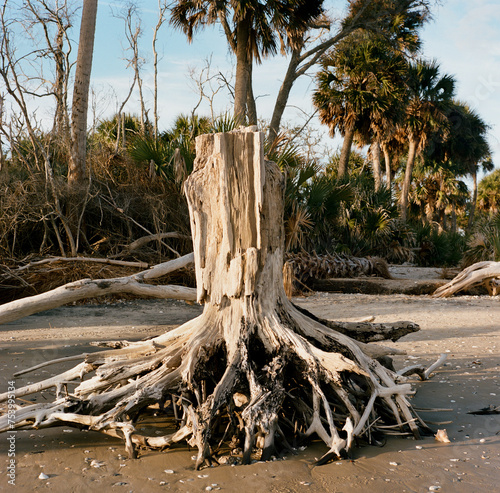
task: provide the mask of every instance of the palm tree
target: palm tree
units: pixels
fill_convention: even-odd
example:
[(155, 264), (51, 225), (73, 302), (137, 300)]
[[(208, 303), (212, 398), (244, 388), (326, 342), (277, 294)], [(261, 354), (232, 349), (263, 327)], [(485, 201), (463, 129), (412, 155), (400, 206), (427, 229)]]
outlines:
[(500, 208), (500, 169), (497, 169), (490, 174), (486, 176), (479, 182), (478, 189), (478, 205), (481, 210), (494, 214), (499, 212)]
[(420, 206), (423, 219), (430, 224), (438, 220), (442, 230), (447, 229), (446, 224), (446, 214), (451, 214), (451, 230), (456, 233), (456, 218), (457, 208), (465, 204), (468, 197), (468, 190), (466, 184), (458, 178), (461, 174), (460, 167), (453, 162), (445, 160), (443, 161), (437, 161), (430, 159), (423, 159), (419, 165), (415, 166), (414, 175), (414, 185), (411, 191), (412, 201)]
[(443, 161), (451, 161), (458, 169), (457, 173), (463, 176), (470, 175), (473, 181), (473, 189), (470, 209), (469, 213), (468, 230), (472, 228), (477, 201), (477, 175), (479, 168), (487, 172), (493, 170), (494, 166), (491, 159), (491, 151), (486, 137), (489, 127), (480, 116), (465, 103), (458, 101), (453, 101), (447, 112), (447, 118), (451, 129), (441, 143), (438, 139), (432, 154)]
[(405, 172), (400, 198), (401, 219), (406, 220), (407, 214), (409, 194), (415, 160), (416, 156), (424, 150), (432, 134), (439, 128), (444, 129), (449, 123), (446, 117), (446, 111), (449, 106), (454, 92), (455, 82), (453, 77), (447, 74), (440, 76), (439, 66), (435, 61), (429, 62), (419, 60), (409, 64), (407, 80), (408, 100), (405, 117), (402, 127), (403, 132), (409, 146)]
[(417, 32), (430, 17), (430, 2), (426, 0), (354, 0), (347, 2), (346, 15), (339, 24), (339, 29), (335, 32), (332, 28), (332, 22), (327, 19), (314, 23), (313, 28), (324, 28), (326, 23), (332, 34), (325, 38), (316, 36), (309, 31), (298, 34), (302, 42), (295, 42), (290, 55), (288, 67), (278, 94), (268, 130), (268, 138), (273, 141), (278, 135), (282, 117), (294, 82), (318, 64), (327, 52), (352, 33), (362, 29), (384, 39), (392, 46), (397, 46), (397, 50), (404, 53), (413, 53), (419, 48), (421, 41)]
[(177, 0), (172, 10), (172, 24), (176, 27), (182, 29), (191, 41), (195, 29), (219, 22), (223, 28), (230, 47), (236, 55), (236, 77), (234, 93), (234, 118), (243, 123), (247, 114), (247, 106), (253, 106), (254, 101), (251, 95), (251, 77), (253, 60), (260, 62), (262, 56), (274, 55), (280, 46), (284, 52), (287, 44), (292, 47), (297, 32), (307, 30), (308, 23), (322, 13), (323, 0), (284, 0), (280, 1), (234, 0), (223, 1), (215, 0)]
[[(403, 94), (401, 74), (404, 59), (382, 40), (367, 32), (358, 32), (345, 39), (325, 58), (317, 78), (317, 89), (313, 96), (313, 100), (319, 111), (320, 120), (329, 126), (332, 137), (337, 130), (344, 136), (339, 165), (338, 177), (342, 179), (346, 174), (350, 151), (355, 134), (362, 145), (375, 138), (377, 144), (373, 150), (380, 152), (379, 142), (395, 120), (401, 104), (401, 99)], [(375, 173), (378, 185), (380, 180), (380, 173)]]

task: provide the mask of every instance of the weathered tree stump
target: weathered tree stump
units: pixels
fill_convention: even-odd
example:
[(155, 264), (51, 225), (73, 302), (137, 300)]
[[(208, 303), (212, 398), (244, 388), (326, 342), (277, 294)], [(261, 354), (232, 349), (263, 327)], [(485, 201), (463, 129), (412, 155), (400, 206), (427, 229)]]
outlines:
[[(234, 454), (247, 464), (254, 456), (265, 460), (311, 435), (319, 436), (328, 446), (323, 462), (349, 453), (355, 438), (364, 436), (369, 440), (379, 431), (396, 428), (417, 437), (425, 425), (413, 411), (406, 397), (413, 391), (406, 379), (376, 361), (395, 352), (381, 346), (363, 343), (322, 324), (320, 320), (295, 308), (285, 295), (282, 274), (284, 237), (283, 214), (284, 178), (276, 165), (265, 160), (263, 153), (263, 135), (257, 131), (242, 130), (224, 134), (202, 135), (196, 139), (197, 155), (194, 170), (184, 186), (189, 205), (193, 237), (198, 301), (205, 304), (203, 314), (178, 328), (145, 342), (109, 344), (119, 348), (82, 356), (82, 363), (58, 376), (17, 390), (17, 398), (55, 386), (55, 402), (25, 406), (16, 411), (16, 427), (66, 425), (95, 430), (124, 438), (129, 455), (135, 455), (136, 446), (160, 450), (184, 439), (198, 450), (196, 468), (216, 460), (225, 444), (230, 442)], [(136, 423), (149, 405), (160, 404), (160, 411), (175, 413), (177, 429), (163, 436), (142, 435)], [(390, 330), (386, 325), (380, 330), (381, 338), (393, 338), (419, 328), (406, 322), (407, 330)], [(338, 324), (354, 338), (358, 332), (355, 325)], [(8, 430), (8, 422), (6, 416), (0, 418), (0, 430)], [(366, 336), (367, 324), (362, 324), (362, 340), (377, 340)]]

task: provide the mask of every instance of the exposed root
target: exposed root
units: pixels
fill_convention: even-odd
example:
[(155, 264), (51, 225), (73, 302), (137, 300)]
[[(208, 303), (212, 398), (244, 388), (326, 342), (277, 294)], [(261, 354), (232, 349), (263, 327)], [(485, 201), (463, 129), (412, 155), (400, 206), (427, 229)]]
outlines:
[[(184, 440), (198, 449), (197, 468), (217, 462), (217, 456), (231, 453), (244, 464), (256, 459), (267, 460), (285, 450), (294, 448), (288, 443), (292, 436), (294, 445), (314, 435), (324, 441), (328, 448), (320, 463), (349, 455), (356, 438), (365, 437), (370, 443), (373, 434), (396, 426), (399, 432), (419, 437), (421, 423), (405, 397), (413, 392), (409, 384), (399, 383), (401, 377), (369, 357), (355, 341), (307, 317), (291, 305), (261, 319), (251, 329), (243, 322), (237, 338), (224, 338), (226, 317), (207, 308), (199, 318), (154, 339), (82, 356), (83, 361), (58, 376), (18, 389), (16, 398), (51, 389), (56, 390), (56, 400), (50, 404), (35, 404), (17, 409), (15, 428), (43, 428), (57, 424), (98, 431), (123, 439), (128, 456), (136, 457), (138, 448), (162, 450)], [(141, 418), (153, 404), (159, 409), (158, 416), (169, 423), (169, 432), (161, 436), (146, 436), (141, 430)], [(9, 431), (7, 415), (0, 418), (0, 431)], [(7, 400), (7, 394), (1, 394), (0, 401)]]

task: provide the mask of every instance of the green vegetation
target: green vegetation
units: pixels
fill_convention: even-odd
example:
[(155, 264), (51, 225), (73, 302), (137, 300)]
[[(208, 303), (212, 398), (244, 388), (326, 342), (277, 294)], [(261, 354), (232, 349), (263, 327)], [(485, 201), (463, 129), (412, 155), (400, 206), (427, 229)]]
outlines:
[[(233, 112), (214, 117), (199, 115), (194, 110), (178, 117), (169, 129), (158, 131), (156, 105), (152, 125), (141, 94), (141, 115), (126, 114), (125, 101), (115, 116), (97, 121), (87, 135), (87, 176), (77, 187), (67, 185), (71, 142), (67, 91), (71, 67), (51, 86), (58, 98), (52, 131), (41, 130), (31, 121), (21, 96), (26, 93), (21, 76), (22, 59), (8, 45), (11, 25), (5, 9), (0, 20), (5, 29), (0, 72), (11, 98), (19, 104), (18, 112), (0, 121), (3, 144), (0, 177), (0, 256), (6, 263), (32, 255), (97, 255), (154, 261), (192, 249), (188, 241), (179, 239), (151, 242), (143, 251), (124, 254), (124, 247), (142, 236), (171, 232), (189, 235), (189, 223), (182, 185), (194, 167), (196, 135), (229, 131), (242, 122), (248, 124), (257, 122), (251, 82), (252, 64), (278, 54), (279, 42), (291, 61), (271, 122), (260, 126), (270, 135), (265, 152), (287, 173), (285, 213), (287, 251), (343, 252), (359, 256), (381, 256), (392, 262), (415, 262), (421, 265), (455, 265), (485, 259), (498, 259), (500, 249), (498, 207), (500, 200), (500, 169), (478, 181), (477, 174), (494, 170), (487, 137), (488, 124), (464, 102), (454, 99), (455, 78), (442, 73), (438, 62), (424, 60), (419, 33), (430, 14), (428, 2), (376, 0), (367, 6), (360, 0), (351, 3), (336, 35), (310, 47), (308, 34), (330, 23), (324, 16), (322, 2), (289, 1), (279, 5), (267, 2), (206, 2), (174, 2), (171, 22), (191, 37), (207, 24), (220, 23), (237, 62)], [(281, 123), (282, 106), (295, 79), (304, 73), (306, 60), (307, 70), (317, 64), (316, 86), (312, 97), (321, 121), (333, 135), (340, 133), (345, 139), (341, 151), (323, 155), (306, 135), (309, 129)], [(51, 18), (50, 35), (67, 36), (70, 25), (55, 21), (75, 13), (58, 11), (45, 13)], [(49, 44), (44, 49), (45, 63), (56, 63), (60, 54)], [(238, 38), (252, 40), (251, 53), (238, 50)], [(133, 85), (140, 82), (140, 60), (128, 61), (136, 70)], [(297, 19), (297, 8), (305, 15)]]

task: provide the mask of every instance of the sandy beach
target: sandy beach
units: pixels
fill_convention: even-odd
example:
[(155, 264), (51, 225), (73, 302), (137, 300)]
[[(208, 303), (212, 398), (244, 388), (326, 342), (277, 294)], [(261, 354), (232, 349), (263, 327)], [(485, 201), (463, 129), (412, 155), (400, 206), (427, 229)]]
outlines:
[[(394, 343), (385, 343), (406, 351), (408, 355), (395, 357), (396, 368), (418, 363), (429, 366), (443, 353), (448, 353), (448, 361), (427, 381), (414, 380), (416, 394), (411, 401), (433, 429), (445, 429), (452, 443), (440, 443), (431, 436), (419, 441), (402, 437), (390, 437), (384, 447), (366, 446), (354, 450), (353, 459), (315, 467), (314, 461), (327, 450), (321, 442), (314, 442), (306, 449), (282, 459), (245, 466), (222, 465), (194, 471), (195, 450), (182, 446), (163, 452), (141, 452), (137, 460), (126, 459), (122, 441), (92, 432), (83, 432), (65, 427), (17, 432), (15, 436), (15, 487), (8, 483), (7, 469), (9, 445), (8, 434), (0, 435), (0, 491), (105, 492), (109, 491), (140, 492), (174, 491), (179, 492), (223, 491), (232, 492), (422, 492), (429, 491), (474, 493), (498, 491), (500, 479), (500, 414), (472, 415), (467, 413), (489, 406), (500, 406), (500, 299), (486, 296), (459, 296), (447, 299), (434, 299), (428, 296), (317, 293), (310, 296), (295, 298), (295, 302), (321, 317), (336, 320), (357, 320), (373, 314), (378, 322), (415, 321), (422, 329)], [(177, 326), (201, 313), (201, 307), (177, 301), (133, 300), (61, 307), (0, 326), (0, 392), (5, 392), (11, 381), (18, 387), (60, 372), (64, 366), (50, 366), (14, 379), (12, 373), (51, 359), (98, 350), (89, 344), (93, 341), (121, 339), (138, 340), (158, 334)], [(430, 408), (442, 410), (430, 412)]]

